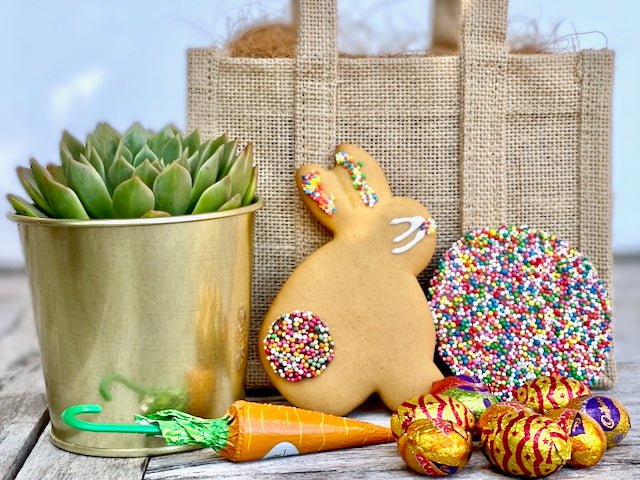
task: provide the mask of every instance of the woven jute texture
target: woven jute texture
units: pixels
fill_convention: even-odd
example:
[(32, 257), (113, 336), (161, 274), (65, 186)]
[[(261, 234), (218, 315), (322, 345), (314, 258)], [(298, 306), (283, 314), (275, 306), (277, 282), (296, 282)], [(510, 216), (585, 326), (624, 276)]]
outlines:
[[(188, 61), (188, 125), (213, 138), (224, 131), (241, 142), (253, 142), (260, 169), (259, 192), (267, 204), (256, 218), (252, 322), (247, 387), (270, 386), (257, 357), (257, 332), (269, 305), (297, 264), (329, 237), (299, 201), (293, 175), (298, 166), (311, 163), (332, 167), (332, 149), (342, 141), (363, 146), (381, 163), (395, 194), (415, 198), (429, 208), (439, 225), (437, 252), (431, 266), (419, 278), (425, 287), (439, 255), (470, 229), (507, 223), (532, 225), (564, 237), (590, 258), (611, 292), (612, 258), (610, 240), (611, 199), (610, 176), (610, 108), (614, 54), (607, 49), (554, 54), (510, 55), (506, 48), (507, 0), (465, 0), (461, 6), (459, 56), (422, 56), (343, 58), (337, 55), (335, 0), (301, 0), (298, 51), (295, 59), (260, 59), (230, 58), (216, 48), (190, 49)], [(616, 376), (613, 354), (599, 385), (612, 387)]]

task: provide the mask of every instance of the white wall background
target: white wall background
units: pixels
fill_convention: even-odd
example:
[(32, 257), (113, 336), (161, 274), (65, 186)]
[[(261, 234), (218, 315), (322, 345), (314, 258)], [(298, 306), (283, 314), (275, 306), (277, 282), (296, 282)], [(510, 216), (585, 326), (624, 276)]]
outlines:
[[(0, 6), (0, 163), (0, 267), (20, 267), (22, 259), (16, 227), (3, 216), (10, 208), (4, 197), (9, 192), (22, 192), (15, 174), (15, 167), (26, 163), (31, 155), (43, 162), (57, 161), (57, 144), (63, 128), (82, 138), (99, 121), (108, 121), (121, 131), (136, 119), (149, 128), (158, 128), (171, 121), (184, 129), (186, 114), (186, 48), (223, 43), (238, 26), (263, 17), (276, 18), (288, 15), (288, 0), (239, 0), (235, 1), (189, 0), (178, 1), (68, 0), (57, 2), (41, 0), (1, 0)], [(601, 30), (607, 35), (590, 34), (577, 37), (581, 48), (601, 48), (607, 45), (617, 51), (614, 101), (613, 169), (614, 207), (614, 247), (616, 251), (640, 251), (640, 224), (636, 210), (640, 202), (640, 164), (637, 158), (637, 114), (640, 106), (638, 88), (640, 42), (635, 22), (640, 16), (640, 3), (620, 0), (511, 0), (510, 17), (514, 28), (526, 28), (528, 18), (537, 20), (543, 33), (548, 33), (559, 23), (558, 35)], [(426, 0), (340, 0), (341, 50), (371, 53), (397, 50), (424, 50), (428, 43), (430, 2)]]

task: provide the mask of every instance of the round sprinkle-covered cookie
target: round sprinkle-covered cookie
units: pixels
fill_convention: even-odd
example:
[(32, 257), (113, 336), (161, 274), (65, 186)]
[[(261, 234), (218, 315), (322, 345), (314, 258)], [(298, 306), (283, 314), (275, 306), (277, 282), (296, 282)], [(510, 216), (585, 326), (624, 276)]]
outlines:
[(325, 323), (310, 311), (304, 312), (297, 310), (282, 315), (271, 325), (263, 341), (265, 355), (276, 374), (288, 381), (295, 382), (308, 378), (312, 378), (321, 374), (334, 357), (334, 342)]
[(453, 244), (440, 261), (429, 290), (431, 308), (434, 314), (440, 355), (456, 374), (470, 375), (478, 378), (503, 399), (512, 399), (515, 389), (527, 381), (545, 375), (557, 375), (574, 378), (593, 386), (603, 370), (611, 348), (611, 309), (607, 293), (592, 264), (567, 242), (543, 231), (526, 227), (503, 226), (497, 229), (486, 228), (474, 231)]

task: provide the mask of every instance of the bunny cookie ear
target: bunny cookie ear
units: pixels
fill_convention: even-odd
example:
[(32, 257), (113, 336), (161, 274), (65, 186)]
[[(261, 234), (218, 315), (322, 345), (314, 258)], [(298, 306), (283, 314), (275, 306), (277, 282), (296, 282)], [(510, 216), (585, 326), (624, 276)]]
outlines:
[(344, 143), (339, 145), (336, 149), (336, 164), (335, 173), (347, 194), (350, 202), (356, 208), (364, 206), (372, 208), (380, 201), (390, 198), (392, 194), (385, 175), (376, 161), (364, 150), (356, 146)]
[(340, 218), (344, 217), (347, 211), (351, 210), (350, 205), (344, 205), (344, 208), (340, 208), (338, 198), (345, 199), (345, 195), (342, 188), (333, 171), (329, 171), (316, 165), (304, 165), (297, 170), (296, 177), (296, 182), (301, 193), (303, 200), (307, 207), (322, 224), (331, 230), (335, 232), (336, 224), (340, 222)]

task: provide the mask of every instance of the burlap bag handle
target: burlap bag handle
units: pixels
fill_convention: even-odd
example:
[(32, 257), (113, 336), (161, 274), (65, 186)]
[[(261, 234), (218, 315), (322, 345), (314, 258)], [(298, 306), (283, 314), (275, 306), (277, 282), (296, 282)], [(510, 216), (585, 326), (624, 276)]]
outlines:
[[(461, 213), (462, 233), (480, 226), (497, 225), (505, 221), (506, 193), (505, 152), (505, 111), (504, 87), (507, 57), (506, 40), (508, 0), (462, 0), (460, 8), (461, 94), (462, 116), (461, 147), (462, 197)], [(337, 51), (337, 11), (336, 0), (299, 0), (299, 35), (296, 57), (295, 110), (295, 167), (311, 163), (329, 166), (331, 149), (336, 145)], [(315, 230), (307, 215), (303, 213), (297, 231)], [(296, 233), (302, 252), (309, 248), (302, 234)]]

